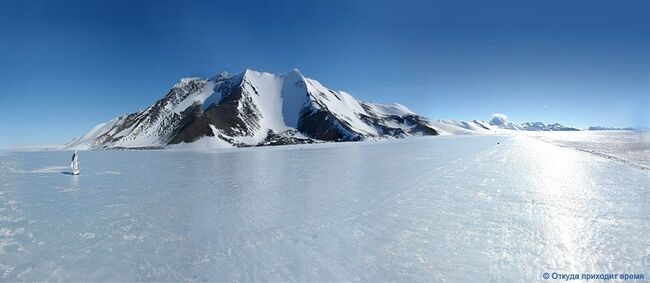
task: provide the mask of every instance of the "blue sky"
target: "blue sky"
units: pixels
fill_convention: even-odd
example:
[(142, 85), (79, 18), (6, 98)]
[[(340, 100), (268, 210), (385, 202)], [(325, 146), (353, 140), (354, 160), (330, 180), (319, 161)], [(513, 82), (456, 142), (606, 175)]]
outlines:
[(398, 102), (431, 119), (490, 119), (490, 113), (503, 112), (516, 122), (533, 121), (556, 122), (579, 127), (594, 125), (621, 126), (649, 126), (650, 115), (650, 3), (646, 1), (233, 1), (38, 1), (0, 0), (0, 147), (28, 144), (62, 143), (119, 114), (145, 108), (166, 93), (179, 78), (187, 76), (211, 76), (223, 70), (237, 72), (246, 68), (279, 73), (295, 68), (329, 87), (346, 91), (361, 99), (385, 103)]

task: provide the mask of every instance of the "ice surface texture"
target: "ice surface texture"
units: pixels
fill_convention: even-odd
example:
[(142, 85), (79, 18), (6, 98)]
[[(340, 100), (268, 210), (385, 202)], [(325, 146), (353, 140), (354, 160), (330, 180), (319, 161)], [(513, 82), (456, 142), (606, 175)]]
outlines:
[(346, 143), (223, 150), (211, 153), (186, 151), (82, 151), (81, 176), (65, 175), (70, 152), (39, 152), (11, 153), (0, 157), (0, 280), (129, 281), (135, 280), (178, 281), (322, 281), (367, 280), (481, 282), (501, 280), (506, 282), (539, 281), (543, 272), (647, 272), (650, 268), (650, 206), (650, 172), (624, 163), (529, 138), (493, 135), (489, 136), (455, 136), (401, 140), (377, 143)]
[(617, 131), (592, 131), (570, 132), (528, 132), (527, 134), (542, 140), (558, 145), (572, 148), (597, 155), (603, 157), (617, 160), (643, 169), (650, 170), (650, 132), (634, 131), (627, 130), (625, 131), (615, 130)]

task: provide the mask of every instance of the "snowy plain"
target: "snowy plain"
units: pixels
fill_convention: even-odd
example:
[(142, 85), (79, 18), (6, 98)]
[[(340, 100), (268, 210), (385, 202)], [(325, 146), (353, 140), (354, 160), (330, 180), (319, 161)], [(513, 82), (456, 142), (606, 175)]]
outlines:
[(12, 152), (0, 157), (0, 281), (140, 281), (145, 280), (168, 281), (433, 281), (437, 282), (540, 281), (543, 272), (581, 273), (607, 272), (650, 273), (650, 170), (568, 147), (557, 146), (525, 135), (480, 135), (432, 137), (378, 142), (345, 143), (201, 151), (82, 151), (80, 157), (81, 176), (68, 175), (70, 151)]
[(564, 132), (524, 132), (528, 135), (557, 145), (571, 148), (627, 163), (631, 165), (650, 170), (650, 132), (646, 131), (582, 131), (578, 132), (572, 131)]

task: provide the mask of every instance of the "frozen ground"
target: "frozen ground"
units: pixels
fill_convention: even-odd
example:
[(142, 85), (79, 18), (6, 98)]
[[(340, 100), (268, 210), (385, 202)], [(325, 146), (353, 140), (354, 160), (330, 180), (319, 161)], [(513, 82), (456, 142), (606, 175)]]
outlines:
[(341, 281), (345, 280), (396, 281), (498, 281), (520, 282), (541, 280), (542, 272), (583, 272), (650, 273), (650, 172), (623, 162), (521, 136), (492, 136), (437, 137), (376, 143), (351, 143), (227, 150), (212, 153), (181, 151), (109, 151), (81, 152), (81, 176), (66, 175), (70, 152), (21, 152), (0, 156), (0, 281), (28, 280), (119, 281), (147, 280), (224, 281)]
[(598, 155), (602, 157), (615, 159), (641, 168), (650, 170), (650, 132), (628, 131), (580, 131), (578, 132), (568, 131), (566, 132), (526, 132), (526, 134), (545, 141), (558, 145), (572, 148)]

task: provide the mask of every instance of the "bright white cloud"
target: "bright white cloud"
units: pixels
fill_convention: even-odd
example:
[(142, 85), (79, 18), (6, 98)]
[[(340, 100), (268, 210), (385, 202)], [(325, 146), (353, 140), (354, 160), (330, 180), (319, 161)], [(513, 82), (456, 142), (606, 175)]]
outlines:
[(490, 124), (495, 125), (503, 125), (507, 123), (508, 122), (508, 118), (507, 115), (500, 113), (493, 113), (491, 116), (493, 117), (491, 121), (490, 120)]

